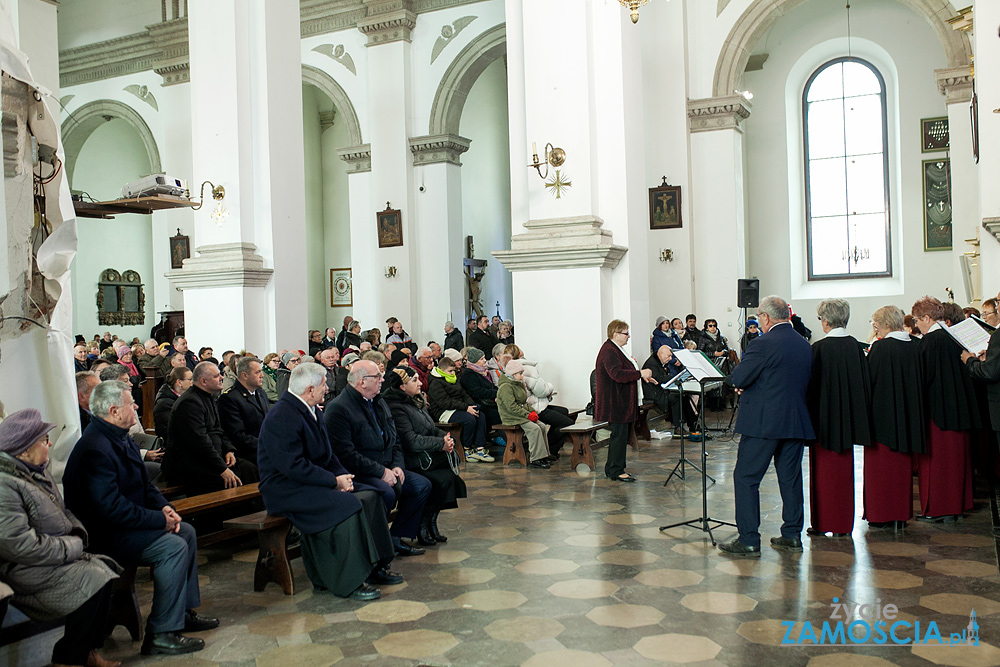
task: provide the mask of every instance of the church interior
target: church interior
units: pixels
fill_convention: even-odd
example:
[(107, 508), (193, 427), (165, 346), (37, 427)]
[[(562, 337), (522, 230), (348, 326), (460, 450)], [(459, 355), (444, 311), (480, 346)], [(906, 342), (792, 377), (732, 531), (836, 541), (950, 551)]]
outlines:
[[(983, 313), (1000, 286), (1000, 2), (984, 0), (583, 0), (0, 0), (5, 249), (0, 252), (0, 401), (7, 414), (32, 407), (53, 423), (49, 470), (57, 483), (82, 432), (74, 384), (73, 343), (110, 332), (123, 341), (145, 341), (157, 325), (182, 333), (191, 346), (265, 354), (309, 348), (308, 331), (339, 330), (348, 316), (388, 337), (386, 318), (398, 318), (415, 343), (443, 342), (446, 321), (466, 335), (466, 322), (483, 314), (513, 322), (517, 344), (557, 391), (557, 403), (578, 411), (594, 399), (589, 379), (612, 319), (633, 330), (625, 350), (641, 365), (660, 317), (714, 321), (736, 355), (759, 297), (779, 294), (819, 340), (818, 305), (829, 298), (850, 302), (848, 333), (862, 343), (873, 338), (872, 313), (890, 304), (907, 313), (925, 295)], [(804, 536), (802, 554), (767, 548), (782, 522), (782, 498), (772, 470), (760, 485), (761, 559), (722, 558), (714, 543), (735, 537), (735, 527), (661, 526), (703, 516), (701, 465), (709, 476), (707, 514), (732, 522), (738, 435), (726, 405), (704, 406), (707, 442), (640, 436), (627, 452), (638, 484), (618, 484), (602, 475), (607, 431), (596, 431), (595, 466), (571, 466), (568, 446), (547, 471), (497, 461), (462, 462), (469, 495), (440, 517), (449, 542), (393, 563), (407, 582), (383, 587), (380, 601), (363, 604), (314, 591), (300, 558), (291, 563), (295, 591), (255, 587), (258, 541), (250, 532), (198, 549), (202, 611), (220, 619), (199, 654), (145, 657), (125, 625), (116, 626), (101, 650), (107, 659), (200, 667), (368, 665), (810, 665), (1000, 665), (1000, 518), (992, 468), (998, 435), (988, 430), (988, 458), (975, 460), (974, 507), (955, 523), (910, 523), (902, 530), (875, 529), (863, 518), (863, 459), (857, 447), (854, 528), (846, 537)], [(34, 626), (10, 608), (0, 633), (0, 665), (47, 665), (60, 625)], [(865, 621), (860, 605), (892, 605), (916, 641), (862, 639), (851, 628), (839, 643), (816, 639), (844, 603), (844, 623)], [(149, 615), (153, 582), (141, 567), (134, 578), (139, 614)], [(756, 280), (752, 303), (744, 303), (740, 280)], [(685, 455), (699, 467), (667, 479)]]

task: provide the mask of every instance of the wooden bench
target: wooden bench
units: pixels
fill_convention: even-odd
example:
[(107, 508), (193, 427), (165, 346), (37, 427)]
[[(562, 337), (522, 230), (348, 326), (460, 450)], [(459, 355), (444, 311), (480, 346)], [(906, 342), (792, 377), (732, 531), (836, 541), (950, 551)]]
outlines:
[(461, 438), (462, 426), (458, 424), (449, 422), (437, 422), (436, 427), (451, 434), (455, 444), (455, 450), (461, 462), (466, 464), (467, 460), (465, 450)]
[(285, 517), (271, 516), (264, 510), (252, 514), (223, 521), (226, 527), (233, 530), (253, 531), (257, 533), (259, 545), (259, 552), (255, 567), (253, 588), (255, 592), (263, 592), (267, 583), (272, 581), (278, 584), (285, 595), (295, 595), (295, 583), (290, 561), (300, 556), (301, 545), (297, 544), (289, 548), (287, 544), (288, 535), (292, 525)]
[(594, 435), (598, 430), (608, 427), (608, 422), (602, 421), (595, 421), (588, 417), (584, 419), (580, 419), (574, 424), (561, 429), (562, 433), (568, 436), (572, 449), (571, 454), (571, 465), (574, 470), (581, 463), (585, 463), (592, 470), (596, 469), (593, 453), (590, 443)]
[(157, 488), (166, 499), (170, 500), (184, 495), (184, 490), (182, 486), (178, 485), (171, 485), (164, 482), (156, 483)]
[[(649, 441), (651, 438), (649, 423), (649, 412), (657, 405), (652, 402), (645, 402), (638, 407), (638, 418), (635, 423), (635, 435), (639, 438)], [(635, 443), (637, 448), (637, 443)]]
[(493, 429), (503, 432), (507, 443), (503, 458), (503, 465), (508, 465), (515, 461), (520, 462), (522, 466), (527, 467), (527, 456), (524, 433), (519, 425), (510, 425), (498, 424)]
[(260, 494), (257, 482), (236, 487), (208, 493), (179, 499), (171, 503), (175, 509), (184, 518), (207, 511), (243, 502), (259, 499)]

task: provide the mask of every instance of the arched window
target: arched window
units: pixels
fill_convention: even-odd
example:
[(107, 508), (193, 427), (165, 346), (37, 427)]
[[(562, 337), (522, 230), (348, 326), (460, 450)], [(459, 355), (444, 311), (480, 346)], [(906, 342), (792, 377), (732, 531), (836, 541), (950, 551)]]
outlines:
[(883, 77), (871, 64), (858, 58), (839, 58), (823, 65), (808, 80), (803, 94), (808, 280), (816, 280), (892, 276), (889, 238), (889, 209), (886, 93)]

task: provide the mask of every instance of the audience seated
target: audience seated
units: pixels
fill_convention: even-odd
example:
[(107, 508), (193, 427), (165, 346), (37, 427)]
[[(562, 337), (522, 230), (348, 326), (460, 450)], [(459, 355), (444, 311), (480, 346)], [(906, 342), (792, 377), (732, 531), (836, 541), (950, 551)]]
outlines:
[(461, 332), (456, 329), (454, 323), (449, 321), (444, 324), (444, 331), (445, 335), (444, 342), (444, 348), (446, 349), (461, 350), (464, 346), (464, 340)]
[(87, 359), (87, 349), (85, 343), (78, 343), (73, 347), (74, 365), (74, 372), (80, 372), (87, 371), (89, 366)]
[(378, 366), (380, 374), (385, 375), (386, 371), (387, 359), (382, 353), (374, 350), (367, 351), (361, 357), (362, 360), (370, 361), (374, 363)]
[(653, 402), (664, 412), (675, 427), (679, 426), (682, 419), (688, 431), (688, 437), (701, 435), (698, 425), (698, 415), (691, 396), (686, 394), (682, 403), (680, 391), (665, 389), (660, 385), (665, 384), (684, 371), (683, 365), (674, 357), (672, 349), (667, 345), (663, 345), (644, 362), (642, 368), (651, 370), (654, 383), (641, 382), (643, 400)]
[(346, 387), (350, 369), (353, 363), (361, 359), (361, 356), (354, 352), (349, 352), (342, 358), (341, 365), (337, 368), (334, 392), (334, 397), (340, 394)]
[(429, 341), (427, 347), (431, 350), (432, 358), (432, 362), (435, 366), (443, 355), (443, 351), (441, 347), (437, 342), (433, 341)]
[(182, 336), (175, 336), (169, 349), (171, 354), (180, 354), (188, 368), (193, 371), (198, 362), (198, 360), (194, 353), (189, 349), (187, 340)]
[(491, 430), (497, 424), (501, 423), (499, 412), (496, 401), (497, 388), (489, 379), (482, 351), (474, 347), (469, 347), (464, 350), (466, 357), (465, 367), (459, 375), (459, 383), (475, 404), (479, 406), (486, 416), (486, 424), (487, 430)]
[(534, 468), (550, 468), (550, 458), (546, 440), (546, 425), (538, 423), (538, 414), (527, 406), (527, 390), (522, 382), (524, 368), (520, 361), (510, 360), (506, 362), (497, 395), (497, 402), (502, 423), (506, 425), (520, 425), (527, 439), (530, 458), (528, 466)]
[(514, 344), (514, 338), (511, 327), (510, 322), (501, 322), (498, 327), (496, 337), (496, 341), (505, 345), (509, 345)]
[(493, 356), (493, 349), (498, 343), (494, 335), (489, 332), (489, 318), (484, 315), (477, 319), (477, 328), (468, 335), (467, 340), (467, 344), (472, 347), (475, 347), (483, 351), (484, 355)]
[(316, 362), (324, 368), (326, 376), (326, 382), (327, 390), (324, 399), (323, 404), (333, 400), (337, 394), (336, 387), (336, 382), (338, 367), (339, 354), (335, 347), (321, 351), (317, 356)]
[(178, 397), (191, 387), (193, 374), (190, 370), (185, 367), (172, 369), (168, 374), (164, 383), (160, 388), (156, 396), (153, 410), (154, 430), (162, 438), (167, 439), (170, 413)]
[(510, 355), (511, 359), (520, 361), (524, 369), (523, 382), (528, 392), (527, 404), (530, 409), (538, 413), (539, 421), (549, 426), (548, 439), (548, 444), (551, 460), (557, 460), (561, 449), (566, 439), (561, 429), (569, 426), (575, 423), (576, 417), (569, 417), (569, 411), (566, 407), (554, 404), (552, 400), (556, 392), (553, 386), (542, 378), (536, 366), (536, 362), (525, 360), (523, 351), (515, 344), (510, 344), (505, 347), (504, 353)]
[(745, 353), (748, 345), (754, 340), (761, 335), (759, 329), (759, 323), (754, 319), (751, 318), (746, 320), (746, 332), (742, 337), (740, 343), (741, 349), (741, 353)]
[(286, 352), (281, 355), (281, 365), (276, 371), (276, 392), (279, 397), (287, 390), (290, 375), (294, 368), (302, 362), (301, 355), (296, 352)]
[(323, 344), (322, 338), (323, 334), (320, 330), (309, 330), (308, 335), (308, 356), (316, 357), (323, 349), (326, 349)]
[(347, 331), (342, 331), (338, 339), (337, 347), (341, 354), (350, 349), (360, 350), (362, 342), (361, 331), (361, 323), (357, 320), (352, 320), (347, 327)]
[(223, 392), (227, 391), (237, 382), (236, 367), (237, 364), (244, 355), (244, 353), (240, 353), (231, 355), (229, 360), (221, 369), (223, 378), (222, 389)]
[(237, 457), (255, 464), (257, 460), (258, 441), (261, 425), (270, 406), (270, 402), (262, 388), (264, 373), (262, 365), (256, 358), (244, 355), (236, 365), (237, 381), (232, 388), (222, 394), (218, 401), (218, 410), (223, 432), (235, 449)]
[(264, 374), (262, 387), (270, 402), (273, 403), (277, 401), (279, 397), (277, 390), (277, 373), (281, 363), (280, 356), (276, 353), (268, 353), (263, 360), (263, 368)]
[(145, 351), (145, 355), (140, 364), (140, 367), (146, 376), (161, 377), (165, 377), (170, 370), (170, 364), (168, 358), (169, 353), (166, 346), (162, 348), (158, 345), (155, 339), (150, 338), (145, 343), (144, 347)]
[(90, 551), (110, 556), (122, 564), (152, 565), (153, 599), (141, 651), (144, 655), (189, 653), (204, 648), (204, 639), (183, 636), (179, 633), (204, 631), (218, 626), (218, 619), (199, 616), (194, 610), (201, 605), (198, 583), (197, 548), (195, 530), (179, 516), (150, 481), (128, 430), (137, 420), (135, 405), (126, 383), (108, 381), (97, 386), (91, 396), (92, 421), (68, 459), (63, 478), (67, 506), (81, 521), (90, 535)]
[(89, 400), (92, 391), (101, 381), (97, 374), (91, 371), (83, 371), (75, 374), (79, 414), (81, 425), (81, 433), (89, 424), (92, 416), (89, 406)]
[[(325, 332), (325, 334), (322, 339), (322, 343), (325, 348), (336, 347), (338, 339), (338, 333), (335, 327), (328, 327)], [(345, 319), (345, 325), (349, 317)]]
[(467, 460), (490, 462), (496, 460), (486, 451), (487, 418), (485, 412), (478, 406), (457, 381), (455, 362), (448, 358), (443, 358), (439, 366), (430, 371), (428, 384), (429, 412), (432, 418), (439, 422), (452, 422), (462, 426), (462, 443), (465, 448)]
[(697, 327), (697, 317), (692, 313), (686, 316), (685, 320), (686, 324), (683, 336), (684, 341), (692, 341), (697, 345), (700, 341), (702, 332)]
[(670, 343), (672, 331), (670, 320), (664, 316), (659, 316), (656, 320), (654, 328), (651, 337), (651, 353), (655, 353), (661, 345), (669, 345), (675, 349)]
[(411, 337), (405, 331), (401, 322), (393, 318), (389, 318), (393, 320), (390, 331), (390, 334), (385, 341), (395, 345), (399, 348), (405, 348), (409, 350), (409, 354), (414, 354), (415, 347), (412, 343)]
[(415, 371), (421, 383), (422, 392), (429, 392), (429, 387), (428, 380), (429, 374), (434, 367), (434, 358), (432, 350), (429, 346), (421, 346), (416, 351), (414, 355), (407, 360), (407, 365)]
[(486, 362), (487, 374), (492, 383), (499, 388), (501, 378), (506, 361), (502, 359), (505, 355), (506, 344), (498, 343), (489, 351), (484, 353), (489, 361)]

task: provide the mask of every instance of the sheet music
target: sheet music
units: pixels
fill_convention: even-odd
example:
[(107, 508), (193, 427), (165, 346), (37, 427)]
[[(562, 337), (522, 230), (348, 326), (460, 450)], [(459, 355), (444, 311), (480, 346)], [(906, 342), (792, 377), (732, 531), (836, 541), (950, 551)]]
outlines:
[(674, 351), (674, 355), (678, 358), (687, 370), (696, 380), (700, 381), (709, 378), (717, 378), (721, 379), (725, 377), (720, 371), (703, 352), (684, 349)]
[(680, 372), (668, 381), (660, 385), (662, 389), (667, 389), (691, 379), (692, 375), (686, 370)]
[(968, 351), (975, 354), (987, 349), (989, 343), (990, 335), (974, 320), (970, 318), (966, 318), (965, 320), (949, 327), (944, 327), (946, 331)]
[(996, 329), (996, 328), (975, 315), (968, 316), (975, 321), (991, 335)]

